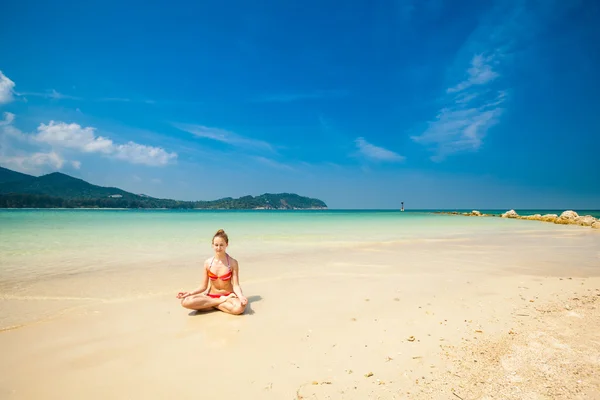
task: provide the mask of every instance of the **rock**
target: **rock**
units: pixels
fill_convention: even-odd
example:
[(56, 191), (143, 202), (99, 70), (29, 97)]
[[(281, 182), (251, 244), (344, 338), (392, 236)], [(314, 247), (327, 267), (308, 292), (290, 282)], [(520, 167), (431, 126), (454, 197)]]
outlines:
[(577, 218), (579, 217), (577, 213), (573, 211), (569, 210), (562, 212), (562, 214), (553, 222), (556, 224), (562, 224), (566, 225), (571, 224), (577, 224), (576, 219)]
[(579, 215), (575, 212), (570, 210), (566, 210), (568, 211), (564, 211), (561, 215), (560, 218), (564, 218), (573, 219), (577, 218)]
[(587, 216), (580, 216), (574, 219), (575, 223), (582, 226), (592, 226), (595, 221), (596, 223), (597, 219), (590, 215), (585, 215)]
[(515, 218), (519, 217), (517, 213), (513, 210), (510, 210), (501, 215), (502, 218)]
[(525, 217), (525, 219), (530, 220), (534, 220), (541, 221), (542, 219), (542, 218), (541, 214), (536, 214), (532, 215)]
[(476, 216), (482, 216), (481, 212), (477, 210), (473, 210), (471, 213), (471, 215)]
[(550, 222), (554, 222), (558, 217), (558, 215), (556, 214), (546, 214), (541, 217), (541, 221)]
[(591, 227), (596, 229), (600, 229), (600, 221), (598, 221), (594, 222), (591, 226)]

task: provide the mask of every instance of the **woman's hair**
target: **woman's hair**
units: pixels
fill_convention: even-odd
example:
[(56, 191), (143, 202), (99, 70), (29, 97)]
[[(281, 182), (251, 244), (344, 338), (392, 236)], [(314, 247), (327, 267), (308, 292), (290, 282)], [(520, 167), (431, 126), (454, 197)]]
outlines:
[(223, 229), (219, 229), (215, 234), (213, 237), (212, 241), (214, 244), (214, 238), (219, 237), (220, 237), (225, 240), (225, 241), (228, 245), (228, 237), (224, 230)]

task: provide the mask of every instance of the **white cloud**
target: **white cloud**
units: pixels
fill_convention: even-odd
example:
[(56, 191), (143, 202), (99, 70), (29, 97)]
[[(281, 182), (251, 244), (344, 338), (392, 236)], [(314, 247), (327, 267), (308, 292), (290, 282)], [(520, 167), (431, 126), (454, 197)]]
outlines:
[(45, 143), (58, 147), (74, 149), (88, 153), (100, 152), (108, 155), (114, 151), (114, 145), (112, 140), (100, 136), (96, 137), (95, 132), (95, 128), (91, 127), (82, 128), (80, 125), (74, 123), (68, 124), (61, 122), (50, 121), (48, 125), (42, 123), (37, 129), (38, 133), (35, 138), (39, 141)]
[(3, 120), (0, 121), (0, 126), (9, 125), (14, 121), (15, 115), (15, 114), (8, 112), (6, 112), (3, 114), (4, 116)]
[(368, 142), (364, 138), (360, 137), (355, 140), (355, 143), (361, 155), (371, 160), (377, 161), (390, 162), (401, 162), (405, 161), (405, 157), (398, 154), (394, 152), (381, 147), (376, 146)]
[(0, 70), (0, 104), (5, 104), (13, 101), (13, 92), (14, 94), (13, 88), (15, 87), (15, 83), (7, 77)]
[(136, 143), (131, 141), (125, 144), (115, 144), (111, 139), (96, 135), (93, 127), (83, 127), (74, 123), (69, 124), (62, 122), (51, 121), (48, 125), (42, 123), (38, 128), (38, 133), (34, 138), (39, 142), (50, 144), (55, 148), (73, 149), (86, 153), (98, 153), (110, 156), (136, 164), (142, 164), (152, 166), (159, 166), (166, 165), (177, 158), (177, 153), (169, 153), (162, 148), (149, 146)]
[(20, 154), (9, 156), (0, 153), (0, 162), (4, 167), (24, 173), (32, 174), (36, 174), (46, 170), (49, 166), (52, 170), (61, 169), (65, 162), (65, 159), (55, 151), (45, 153), (41, 152), (36, 152), (32, 154)]
[(264, 150), (274, 152), (273, 147), (271, 144), (264, 141), (248, 138), (226, 130), (198, 125), (178, 124), (174, 124), (177, 128), (190, 133), (198, 137), (205, 138), (217, 141), (241, 148), (259, 150)]
[[(4, 121), (0, 122), (2, 143), (0, 143), (1, 154), (5, 163), (24, 169), (46, 165), (61, 168), (65, 163), (65, 154), (74, 152), (92, 154), (99, 154), (132, 163), (150, 166), (163, 166), (175, 161), (178, 157), (177, 153), (168, 152), (161, 148), (141, 144), (130, 141), (124, 144), (116, 144), (109, 138), (96, 134), (96, 128), (90, 127), (83, 127), (78, 124), (51, 121), (47, 124), (40, 124), (37, 129), (37, 133), (25, 134), (10, 124), (14, 121), (14, 114), (5, 113)], [(72, 167), (77, 169), (81, 168), (81, 161), (68, 161)], [(44, 148), (50, 147), (51, 152), (45, 152)], [(23, 146), (28, 147), (28, 151), (23, 151)], [(16, 147), (12, 147), (16, 143), (21, 143)]]
[(113, 146), (113, 153), (116, 158), (128, 161), (135, 164), (142, 164), (150, 166), (159, 166), (166, 165), (177, 158), (177, 153), (167, 153), (164, 149), (135, 143), (130, 141), (126, 144)]

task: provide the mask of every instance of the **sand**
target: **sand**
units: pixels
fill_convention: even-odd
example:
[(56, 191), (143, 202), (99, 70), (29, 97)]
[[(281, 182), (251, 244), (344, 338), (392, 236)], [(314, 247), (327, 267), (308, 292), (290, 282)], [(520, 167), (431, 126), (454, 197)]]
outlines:
[(3, 295), (0, 307), (13, 323), (0, 332), (0, 399), (169, 399), (174, 398), (323, 399), (595, 399), (600, 389), (600, 233), (579, 227), (566, 226), (496, 237), (481, 237), (338, 245), (316, 251), (309, 249), (288, 254), (266, 249), (268, 256), (235, 254), (242, 266), (242, 286), (251, 303), (243, 316), (231, 316), (218, 311), (199, 313), (183, 309), (174, 297), (178, 290), (194, 288), (197, 274), (194, 263), (180, 259), (142, 274), (140, 270), (112, 270), (110, 274), (84, 274), (47, 280)]

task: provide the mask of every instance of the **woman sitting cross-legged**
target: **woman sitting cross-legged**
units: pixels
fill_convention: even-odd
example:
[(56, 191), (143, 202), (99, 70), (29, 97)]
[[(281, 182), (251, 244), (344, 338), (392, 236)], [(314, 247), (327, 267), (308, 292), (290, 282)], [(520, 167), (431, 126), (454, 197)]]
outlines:
[[(194, 310), (205, 310), (215, 308), (230, 314), (240, 315), (244, 313), (248, 300), (244, 295), (239, 284), (239, 265), (238, 261), (228, 255), (226, 251), (228, 244), (228, 235), (220, 228), (213, 237), (212, 244), (215, 255), (205, 261), (202, 276), (202, 281), (199, 288), (191, 292), (179, 292), (176, 297), (181, 300), (181, 305), (186, 308)], [(208, 288), (209, 280), (211, 285)]]

